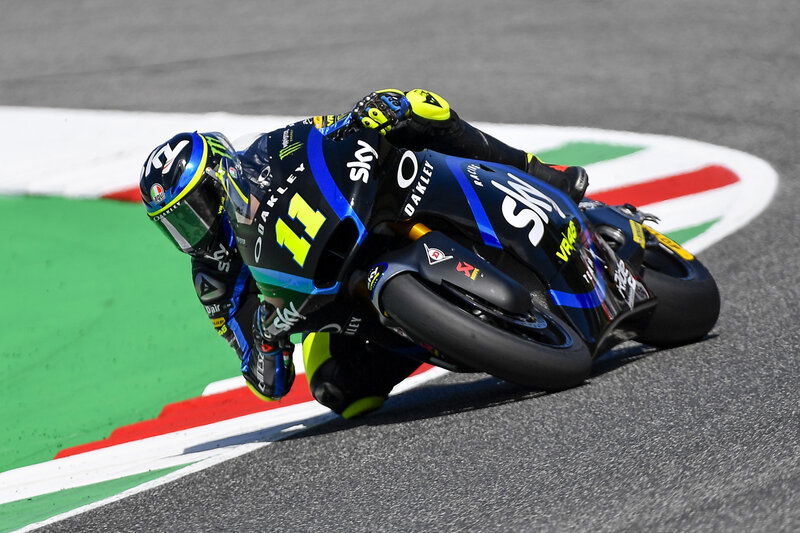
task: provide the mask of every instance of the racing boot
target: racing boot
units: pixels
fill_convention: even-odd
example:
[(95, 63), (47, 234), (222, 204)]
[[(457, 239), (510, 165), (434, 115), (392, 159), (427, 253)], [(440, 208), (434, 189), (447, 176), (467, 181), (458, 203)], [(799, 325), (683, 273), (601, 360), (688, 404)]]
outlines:
[(394, 386), (410, 374), (420, 365), (420, 361), (409, 359), (400, 354), (389, 353), (353, 337), (329, 333), (317, 332), (308, 335), (303, 342), (303, 350), (306, 375), (312, 396), (320, 403), (346, 419), (352, 419), (380, 408)]
[(579, 166), (571, 166), (553, 165), (542, 163), (533, 153), (527, 153), (527, 162), (525, 171), (566, 193), (576, 204), (580, 202), (583, 197), (588, 186), (588, 176), (585, 169)]

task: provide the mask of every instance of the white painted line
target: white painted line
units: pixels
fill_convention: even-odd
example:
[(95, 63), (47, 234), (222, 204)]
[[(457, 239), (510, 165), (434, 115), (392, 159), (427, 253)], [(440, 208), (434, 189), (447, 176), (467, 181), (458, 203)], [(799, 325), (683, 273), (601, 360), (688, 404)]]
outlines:
[[(137, 185), (140, 166), (151, 149), (179, 131), (221, 131), (233, 139), (258, 131), (269, 131), (297, 120), (302, 117), (236, 115), (223, 113), (189, 114), (9, 107), (0, 106), (0, 122), (14, 126), (0, 131), (0, 142), (9, 152), (24, 155), (33, 152), (39, 165), (28, 165), (26, 157), (14, 158), (9, 169), (0, 176), (0, 193), (30, 193), (93, 197)], [(644, 146), (647, 150), (616, 160), (592, 165), (592, 189), (597, 191), (701, 167), (715, 159), (726, 160), (735, 150), (697, 141), (667, 136), (584, 128), (488, 123), (475, 124), (510, 144), (536, 152), (556, 147), (564, 143), (580, 141)]]
[[(672, 173), (687, 172), (711, 164), (718, 164), (729, 168), (739, 176), (743, 186), (734, 204), (729, 205), (723, 221), (712, 228), (711, 232), (694, 239), (691, 245), (698, 249), (702, 249), (744, 226), (766, 208), (777, 190), (778, 176), (774, 169), (765, 161), (753, 155), (734, 149), (694, 140), (670, 136), (588, 128), (491, 124), (480, 124), (481, 128), (514, 146), (530, 148), (536, 151), (555, 147), (567, 142), (598, 142), (645, 146), (647, 150), (613, 161), (595, 164), (588, 167), (590, 179), (589, 193), (646, 181)], [(628, 171), (643, 173), (634, 177), (625, 176)]]
[[(147, 482), (115, 495), (26, 526), (18, 531), (25, 532), (66, 519), (144, 491), (163, 485), (190, 474), (210, 467), (261, 448), (290, 434), (287, 430), (295, 427), (299, 430), (326, 422), (335, 419), (337, 416), (320, 405), (312, 402), (298, 406), (314, 406), (328, 412), (310, 419), (306, 418), (302, 425), (292, 426), (283, 429), (278, 437), (274, 437), (269, 432), (271, 428), (265, 428), (263, 436), (248, 443), (224, 448), (220, 448), (220, 453), (154, 480)], [(447, 374), (442, 368), (434, 368), (421, 374), (408, 378), (396, 386), (390, 395), (396, 395), (416, 387), (428, 381)]]
[(741, 185), (735, 185), (647, 205), (642, 207), (642, 212), (659, 214), (660, 222), (656, 224), (650, 224), (660, 232), (667, 233), (677, 230), (693, 227), (716, 218), (723, 218), (728, 211), (728, 206), (740, 195)]
[[(277, 440), (286, 436), (285, 429), (299, 425), (310, 427), (335, 417), (327, 408), (315, 402), (308, 402), (244, 416), (190, 429), (152, 437), (24, 467), (0, 473), (0, 504), (141, 473), (153, 470), (212, 458), (243, 446)], [(392, 396), (403, 392), (448, 373), (441, 368), (433, 368), (425, 372), (408, 378), (394, 388)]]
[[(95, 197), (137, 185), (140, 165), (153, 146), (181, 130), (222, 131), (234, 139), (255, 131), (268, 131), (295, 121), (299, 117), (281, 116), (249, 116), (220, 113), (196, 114), (173, 114), (115, 111), (6, 107), (0, 106), (0, 122), (11, 126), (0, 130), (0, 144), (10, 153), (18, 154), (0, 176), (0, 194), (50, 194), (81, 197)], [(646, 150), (616, 160), (590, 165), (590, 193), (640, 182), (674, 173), (689, 171), (710, 164), (721, 164), (736, 172), (744, 184), (742, 194), (723, 215), (724, 219), (689, 244), (696, 250), (704, 248), (745, 225), (768, 205), (777, 188), (777, 174), (765, 161), (744, 152), (702, 142), (667, 136), (584, 128), (480, 123), (479, 127), (507, 142), (537, 152), (569, 142), (596, 142), (644, 146)], [(701, 212), (713, 207), (696, 204)], [(665, 218), (667, 213), (654, 213)], [(37, 165), (28, 164), (36, 159)]]
[(114, 111), (36, 108), (0, 107), (0, 122), (6, 126), (0, 130), (0, 143), (5, 153), (16, 154), (9, 162), (10, 166), (0, 176), (0, 194), (50, 194), (74, 197), (94, 197), (138, 185), (140, 167), (149, 153), (155, 146), (181, 131), (223, 131), (234, 137), (253, 131), (269, 131), (295, 121), (298, 117), (249, 116), (220, 113), (196, 114), (176, 114)]
[(268, 445), (269, 441), (244, 445), (234, 448), (229, 448), (224, 452), (205, 460), (191, 465), (151, 481), (142, 484), (110, 497), (76, 508), (41, 521), (30, 524), (16, 531), (18, 533), (27, 532), (103, 506), (155, 487), (160, 486), (195, 472), (205, 469)]
[(589, 194), (624, 187), (673, 175), (695, 171), (709, 165), (709, 154), (705, 152), (691, 152), (677, 153), (673, 147), (658, 145), (654, 145), (647, 149), (624, 157), (592, 164), (586, 167), (590, 177), (590, 190)]
[(226, 392), (244, 387), (246, 387), (246, 383), (242, 375), (230, 378), (213, 382), (207, 385), (200, 396), (206, 396)]
[(726, 208), (722, 220), (710, 228), (710, 230), (685, 243), (687, 249), (699, 252), (744, 227), (766, 209), (776, 193), (778, 185), (778, 176), (775, 170), (765, 161), (740, 151), (730, 150), (726, 155), (726, 164), (740, 176), (741, 180), (735, 190), (736, 197), (725, 203)]

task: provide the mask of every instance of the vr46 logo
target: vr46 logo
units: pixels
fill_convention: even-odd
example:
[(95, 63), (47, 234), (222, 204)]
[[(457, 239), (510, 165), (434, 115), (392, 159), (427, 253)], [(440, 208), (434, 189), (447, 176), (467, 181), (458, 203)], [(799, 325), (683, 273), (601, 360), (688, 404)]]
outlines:
[(562, 232), (562, 239), (559, 247), (559, 251), (555, 252), (557, 257), (566, 263), (575, 249), (575, 243), (578, 234), (576, 225), (574, 219), (569, 222), (566, 234)]

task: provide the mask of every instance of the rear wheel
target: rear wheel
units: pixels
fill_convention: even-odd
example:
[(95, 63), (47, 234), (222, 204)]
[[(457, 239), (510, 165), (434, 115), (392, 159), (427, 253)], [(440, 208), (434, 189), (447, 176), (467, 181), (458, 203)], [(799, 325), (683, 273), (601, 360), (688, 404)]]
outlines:
[(636, 337), (637, 341), (660, 347), (676, 346), (701, 339), (711, 330), (717, 321), (720, 310), (720, 298), (717, 286), (712, 276), (702, 263), (670, 240), (671, 246), (662, 245), (664, 237), (660, 236), (661, 243), (655, 239), (649, 243), (644, 256), (643, 282), (657, 298), (657, 305), (655, 311), (646, 328)]
[(415, 341), (431, 345), (456, 364), (482, 371), (508, 381), (543, 390), (559, 390), (580, 384), (588, 376), (591, 365), (591, 355), (586, 345), (573, 329), (550, 312), (538, 309), (532, 304), (530, 312), (524, 315), (512, 315), (476, 300), (453, 286), (429, 288), (411, 274), (400, 274), (387, 282), (381, 294), (381, 302), (386, 313)]

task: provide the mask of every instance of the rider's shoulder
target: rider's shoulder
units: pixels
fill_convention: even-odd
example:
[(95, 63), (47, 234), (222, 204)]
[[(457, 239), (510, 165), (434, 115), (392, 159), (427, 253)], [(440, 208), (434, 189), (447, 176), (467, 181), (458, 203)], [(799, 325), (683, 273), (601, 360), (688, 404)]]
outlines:
[(313, 117), (299, 121), (265, 132), (254, 132), (248, 133), (236, 138), (232, 143), (234, 148), (240, 155), (260, 151), (265, 152), (267, 148), (268, 140), (283, 137), (290, 138), (293, 131), (299, 128), (313, 124)]

